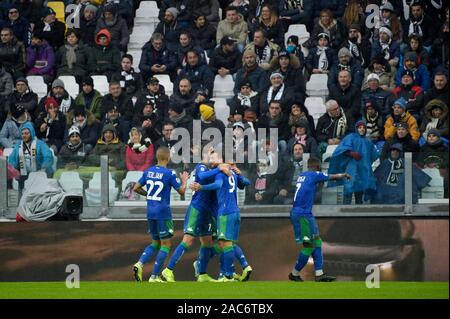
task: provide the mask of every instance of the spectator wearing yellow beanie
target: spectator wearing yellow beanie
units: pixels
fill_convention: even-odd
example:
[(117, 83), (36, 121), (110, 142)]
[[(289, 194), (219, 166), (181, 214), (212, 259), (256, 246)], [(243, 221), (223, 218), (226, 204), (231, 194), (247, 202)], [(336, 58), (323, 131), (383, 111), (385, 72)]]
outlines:
[(206, 122), (215, 120), (215, 113), (214, 108), (206, 104), (201, 104), (199, 108), (200, 110), (201, 119)]

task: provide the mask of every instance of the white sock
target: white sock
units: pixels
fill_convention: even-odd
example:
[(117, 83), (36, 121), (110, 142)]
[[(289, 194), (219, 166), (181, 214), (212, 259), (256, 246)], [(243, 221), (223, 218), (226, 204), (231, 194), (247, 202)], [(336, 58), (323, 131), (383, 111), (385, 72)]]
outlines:
[(151, 279), (156, 279), (158, 277), (155, 275), (151, 275)]
[(293, 267), (292, 274), (292, 275), (297, 276), (299, 276), (299, 271), (298, 271), (294, 268)]
[(141, 266), (139, 267), (143, 267), (143, 263), (139, 261), (138, 264), (139, 265)]
[(316, 270), (315, 272), (315, 276), (319, 276), (323, 275), (323, 270), (322, 269), (320, 270)]

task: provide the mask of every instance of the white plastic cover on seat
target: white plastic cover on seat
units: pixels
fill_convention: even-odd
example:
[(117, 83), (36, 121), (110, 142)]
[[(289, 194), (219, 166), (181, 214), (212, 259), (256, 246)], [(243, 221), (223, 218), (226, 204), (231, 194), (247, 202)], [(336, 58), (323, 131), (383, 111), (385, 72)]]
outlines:
[(310, 79), (306, 84), (306, 93), (311, 97), (316, 97), (320, 96), (325, 98), (328, 94), (328, 86), (327, 88), (328, 75), (326, 74), (312, 74)]
[(444, 182), (443, 178), (440, 174), (439, 169), (434, 168), (425, 168), (424, 167), (423, 172), (430, 176), (433, 179), (429, 182), (429, 186), (426, 187), (422, 189), (422, 194), (421, 198), (432, 199), (440, 199), (444, 198)]
[(132, 55), (133, 57), (133, 66), (136, 71), (140, 70), (139, 69), (139, 66), (142, 54), (141, 48), (137, 49), (129, 49), (128, 54)]
[(39, 99), (47, 95), (47, 86), (44, 81), (43, 77), (38, 75), (34, 75), (32, 76), (27, 76), (26, 80), (27, 79), (29, 87), (32, 91), (38, 95)]
[[(125, 177), (122, 181), (121, 189), (123, 193), (124, 189), (125, 190), (128, 183), (133, 182), (138, 182), (138, 181), (142, 176), (143, 172), (141, 171), (128, 171)], [(144, 196), (137, 194), (139, 200), (145, 200), (145, 196)]]
[(326, 108), (323, 99), (320, 97), (309, 97), (307, 98), (306, 98), (304, 103), (310, 115), (314, 117), (314, 115), (319, 115), (319, 117), (323, 115), (326, 111)]
[(92, 76), (91, 76), (93, 80), (95, 90), (99, 91), (102, 95), (105, 95), (109, 93), (109, 84), (106, 76), (104, 75), (94, 75)]
[(148, 25), (136, 26), (134, 27), (129, 40), (128, 49), (141, 49), (145, 43), (149, 41), (151, 36), (154, 32), (154, 28), (152, 24), (146, 24)]
[(34, 184), (31, 182), (35, 179), (46, 179), (48, 178), (46, 172), (38, 171), (34, 172), (30, 172), (27, 179), (25, 180), (24, 184), (24, 188), (25, 190), (28, 186)]
[(73, 99), (75, 99), (79, 93), (79, 86), (76, 82), (76, 80), (74, 76), (59, 76), (58, 78), (64, 82), (65, 88), (65, 89)]
[[(86, 199), (89, 206), (99, 206), (101, 203), (101, 172), (95, 172), (92, 178), (89, 182), (89, 187), (85, 191)], [(109, 202), (111, 206), (116, 199), (118, 194), (118, 190), (115, 186), (115, 182), (112, 177), (111, 173), (109, 173)]]
[(216, 97), (229, 98), (233, 96), (234, 95), (233, 91), (235, 83), (231, 75), (227, 75), (224, 77), (217, 75), (216, 74), (214, 82), (214, 87), (213, 96)]
[(136, 11), (135, 20), (134, 18), (135, 25), (148, 24), (149, 22), (155, 26), (158, 22), (159, 9), (157, 6), (157, 2), (155, 1), (141, 1), (139, 7)]
[(69, 193), (76, 194), (82, 196), (83, 196), (83, 182), (80, 177), (78, 172), (74, 171), (66, 171), (61, 173), (61, 175), (59, 179), (59, 183), (63, 190)]
[(329, 158), (330, 158), (335, 150), (338, 146), (339, 145), (328, 145), (326, 149), (326, 151), (322, 156), (322, 162), (324, 162)]
[(211, 101), (215, 101), (214, 106), (215, 114), (217, 119), (223, 122), (225, 126), (228, 124), (228, 118), (230, 114), (230, 107), (228, 106), (225, 98), (212, 98)]
[(159, 84), (164, 86), (165, 90), (165, 93), (169, 96), (173, 94), (173, 90), (174, 88), (173, 84), (170, 79), (169, 75), (165, 74), (158, 74), (153, 76), (159, 80)]

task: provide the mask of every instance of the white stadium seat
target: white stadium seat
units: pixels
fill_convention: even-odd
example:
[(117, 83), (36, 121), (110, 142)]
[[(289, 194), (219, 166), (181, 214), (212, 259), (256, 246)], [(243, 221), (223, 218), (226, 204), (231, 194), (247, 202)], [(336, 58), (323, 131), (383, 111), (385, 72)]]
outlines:
[(109, 93), (109, 84), (106, 76), (104, 75), (94, 75), (92, 76), (91, 76), (93, 80), (95, 90), (99, 91), (102, 95), (105, 95)]
[(327, 88), (328, 75), (326, 74), (312, 74), (310, 79), (306, 84), (306, 93), (311, 97), (323, 97), (325, 98), (328, 94), (328, 86)]
[(35, 172), (30, 172), (27, 179), (25, 180), (24, 184), (24, 188), (25, 190), (28, 186), (33, 184), (33, 182), (35, 179), (40, 180), (48, 179), (46, 172), (41, 171), (37, 171)]
[(444, 182), (443, 178), (440, 174), (439, 169), (426, 168), (422, 170), (433, 179), (429, 182), (429, 186), (426, 187), (422, 189), (422, 194), (421, 198), (426, 199), (440, 199), (444, 198)]
[(83, 196), (83, 182), (80, 177), (78, 172), (74, 171), (66, 171), (61, 173), (61, 175), (59, 179), (59, 183), (65, 192), (75, 194), (82, 196)]
[(169, 96), (173, 94), (173, 84), (170, 79), (169, 75), (165, 74), (158, 74), (154, 76), (159, 80), (159, 84), (165, 87), (165, 93)]
[(230, 108), (227, 104), (226, 99), (222, 98), (212, 98), (211, 100), (215, 102), (214, 107), (216, 118), (217, 119), (223, 122), (225, 126), (228, 124), (228, 118), (230, 114)]
[(65, 89), (74, 100), (77, 96), (79, 92), (79, 85), (78, 85), (74, 76), (59, 76), (58, 78), (64, 82), (65, 88)]
[(27, 76), (27, 79), (29, 87), (32, 91), (38, 95), (39, 99), (47, 95), (47, 85), (46, 85), (42, 76), (34, 75), (32, 76)]
[[(95, 172), (92, 178), (89, 182), (89, 187), (85, 191), (86, 199), (89, 206), (101, 206), (101, 172)], [(116, 199), (118, 194), (118, 190), (115, 186), (115, 182), (112, 177), (111, 173), (109, 173), (109, 202), (111, 206)]]
[(235, 84), (233, 79), (231, 75), (227, 75), (223, 77), (219, 75), (215, 75), (214, 86), (213, 97), (229, 98), (234, 96), (233, 90)]
[(156, 1), (141, 1), (139, 7), (136, 11), (136, 15), (134, 20), (135, 24), (135, 26), (140, 25), (149, 24), (149, 22), (152, 24), (156, 26), (159, 21), (158, 18), (159, 13), (159, 9)]

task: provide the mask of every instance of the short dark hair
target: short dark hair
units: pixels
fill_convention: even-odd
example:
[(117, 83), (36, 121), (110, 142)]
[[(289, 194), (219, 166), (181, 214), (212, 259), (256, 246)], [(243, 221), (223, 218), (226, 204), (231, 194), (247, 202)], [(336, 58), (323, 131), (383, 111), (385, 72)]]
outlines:
[(171, 121), (165, 121), (162, 126), (162, 128), (163, 128), (168, 125), (170, 125), (174, 127), (175, 127), (175, 123)]
[(320, 160), (314, 157), (310, 157), (308, 160), (307, 165), (309, 168), (313, 167), (317, 167), (317, 165), (320, 169)]
[(117, 85), (121, 86), (119, 81), (118, 81), (114, 79), (113, 80), (109, 82), (109, 87), (114, 86), (112, 85)]
[(125, 54), (122, 56), (122, 60), (125, 58), (129, 59), (132, 64), (133, 62), (133, 56), (130, 54)]
[(69, 29), (68, 29), (65, 35), (66, 38), (71, 35), (74, 34), (78, 39), (80, 38), (79, 33), (76, 29), (72, 28), (71, 28)]
[(229, 6), (225, 9), (225, 13), (227, 13), (229, 11), (234, 11), (238, 12), (238, 8), (234, 6)]

